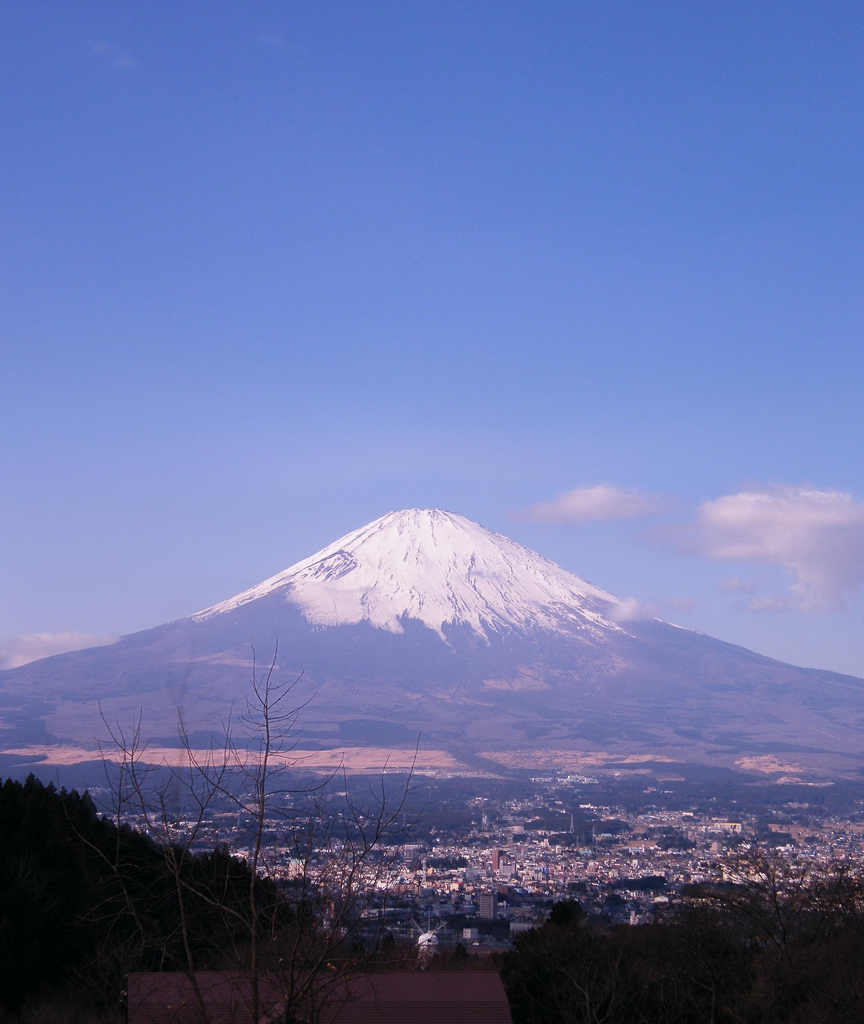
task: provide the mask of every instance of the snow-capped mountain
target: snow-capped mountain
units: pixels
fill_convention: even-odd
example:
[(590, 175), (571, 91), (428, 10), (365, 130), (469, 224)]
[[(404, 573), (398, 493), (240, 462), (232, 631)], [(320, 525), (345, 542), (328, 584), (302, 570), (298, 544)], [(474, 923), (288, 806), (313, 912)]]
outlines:
[(575, 750), (605, 756), (670, 759), (733, 765), (752, 754), (845, 766), (864, 771), (864, 681), (782, 664), (729, 644), (658, 620), (627, 622), (616, 598), (509, 539), (453, 513), (432, 510), (390, 512), (247, 591), (186, 618), (122, 638), (113, 645), (56, 656), (0, 673), (0, 768), (4, 751), (89, 744), (106, 733), (105, 721), (128, 724), (143, 708), (145, 737), (167, 743), (175, 735), (178, 709), (190, 734), (206, 737), (246, 700), (254, 665), (273, 661), (279, 680), (302, 676), (305, 743), (325, 748), (413, 747), (417, 740), (464, 765), (565, 763)]
[(395, 633), (404, 633), (403, 620), (417, 620), (444, 639), (446, 626), (465, 625), (487, 640), (492, 633), (545, 629), (560, 632), (588, 629), (595, 633), (619, 628), (613, 619), (618, 599), (563, 569), (529, 549), (458, 514), (433, 509), (390, 512), (245, 592), (193, 615), (197, 622), (227, 613), (272, 594), (299, 608), (309, 623), (320, 627), (365, 623)]

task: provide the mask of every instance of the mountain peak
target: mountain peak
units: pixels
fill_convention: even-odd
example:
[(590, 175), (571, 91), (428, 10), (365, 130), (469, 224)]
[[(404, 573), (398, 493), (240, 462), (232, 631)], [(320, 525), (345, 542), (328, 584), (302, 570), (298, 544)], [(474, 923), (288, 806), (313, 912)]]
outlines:
[[(149, 737), (164, 736), (175, 725), (178, 702), (183, 701), (184, 727), (210, 734), (247, 690), (256, 650), (270, 652), (278, 639), (279, 679), (304, 677), (315, 692), (314, 717), (305, 736), (329, 750), (325, 764), (346, 764), (355, 743), (374, 750), (414, 744), (418, 731), (434, 750), (429, 765), (476, 765), (474, 755), (511, 769), (542, 764), (569, 770), (596, 757), (645, 772), (647, 763), (704, 762), (738, 770), (754, 752), (783, 771), (824, 773), (828, 764), (850, 777), (860, 768), (864, 723), (864, 681), (781, 665), (740, 648), (657, 620), (622, 627), (615, 621), (625, 609), (612, 597), (526, 548), (459, 515), (433, 508), (390, 512), (250, 590), (194, 616), (125, 637), (115, 645), (64, 654), (0, 673), (0, 752), (44, 758), (46, 734), (71, 739), (86, 751), (102, 727), (104, 706), (118, 722), (147, 708)], [(71, 748), (61, 745), (56, 756), (65, 764)]]
[(458, 514), (437, 509), (391, 511), (251, 589), (195, 615), (196, 620), (207, 619), (271, 595), (297, 606), (312, 625), (324, 626), (366, 622), (379, 629), (401, 634), (405, 618), (418, 620), (444, 637), (447, 625), (465, 625), (488, 639), (492, 633), (529, 632), (538, 629), (603, 631), (620, 629), (611, 618), (618, 600), (525, 547)]

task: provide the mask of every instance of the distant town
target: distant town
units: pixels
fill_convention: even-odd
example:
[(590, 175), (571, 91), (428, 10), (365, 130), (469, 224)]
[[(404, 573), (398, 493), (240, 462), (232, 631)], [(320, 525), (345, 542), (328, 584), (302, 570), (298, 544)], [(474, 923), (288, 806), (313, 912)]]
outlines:
[[(501, 780), (453, 778), (411, 781), (411, 797), (370, 884), (376, 889), (364, 911), (371, 931), (403, 942), (434, 934), (436, 948), (462, 947), (477, 955), (509, 948), (517, 935), (546, 922), (556, 901), (577, 900), (588, 917), (610, 924), (644, 925), (660, 920), (671, 902), (682, 902), (702, 885), (745, 881), (750, 856), (755, 850), (801, 873), (845, 863), (854, 871), (861, 865), (864, 840), (864, 786), (857, 784), (761, 784), (746, 780), (711, 784), (639, 779), (609, 780), (579, 774), (544, 774)], [(239, 859), (249, 857), (249, 824), (234, 810), (215, 811), (200, 849), (218, 843)], [(282, 813), (265, 821), (269, 848), (277, 858), (274, 874), (289, 883), (309, 870), (290, 844), (284, 845), (285, 819)], [(331, 784), (327, 799), (332, 803), (345, 795)], [(142, 824), (131, 814), (129, 824)]]

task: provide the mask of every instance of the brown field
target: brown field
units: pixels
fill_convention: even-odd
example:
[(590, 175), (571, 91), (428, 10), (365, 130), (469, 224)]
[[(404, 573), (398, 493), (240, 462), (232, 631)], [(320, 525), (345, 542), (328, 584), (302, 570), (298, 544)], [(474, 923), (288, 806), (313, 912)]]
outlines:
[(543, 751), (522, 749), (508, 751), (482, 752), (480, 756), (496, 762), (508, 768), (524, 768), (551, 769), (573, 771), (602, 768), (610, 764), (639, 765), (647, 762), (676, 764), (673, 758), (655, 754), (620, 754), (591, 751), (580, 751), (561, 749), (552, 749)]
[[(335, 749), (316, 751), (295, 750), (270, 755), (272, 762), (294, 768), (326, 772), (344, 768), (352, 772), (371, 773), (413, 770), (424, 774), (442, 771), (476, 774), (448, 753), (441, 750), (416, 751), (410, 748), (343, 747)], [(35, 745), (28, 747), (4, 750), (5, 754), (31, 758), (43, 765), (70, 765), (104, 759), (117, 762), (121, 760), (119, 752), (109, 747), (104, 750), (67, 745)], [(139, 756), (147, 764), (180, 767), (188, 763), (186, 751), (182, 749), (152, 746), (144, 749)], [(222, 750), (215, 751), (194, 749), (190, 752), (192, 761), (197, 764), (222, 763)], [(245, 751), (235, 751), (231, 757), (246, 758), (255, 756)]]

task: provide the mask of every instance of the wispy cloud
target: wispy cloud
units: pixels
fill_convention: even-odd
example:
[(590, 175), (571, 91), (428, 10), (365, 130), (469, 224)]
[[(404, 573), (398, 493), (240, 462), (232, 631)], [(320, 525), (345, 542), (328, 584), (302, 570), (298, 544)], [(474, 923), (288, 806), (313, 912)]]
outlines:
[(118, 637), (74, 632), (44, 633), (20, 635), (0, 642), (0, 669), (9, 669), (18, 667), (49, 656), (88, 648), (108, 645), (117, 641)]
[(561, 525), (641, 518), (660, 514), (668, 508), (668, 500), (659, 495), (624, 490), (606, 485), (598, 485), (590, 488), (575, 489), (564, 493), (552, 501), (536, 503), (523, 510), (513, 513), (513, 518), (522, 521)]
[(751, 582), (735, 577), (721, 579), (717, 585), (719, 590), (735, 593), (753, 594), (756, 586)]
[(109, 65), (112, 69), (120, 71), (128, 71), (138, 66), (138, 61), (133, 57), (118, 47), (105, 40), (98, 40), (93, 43), (92, 50), (95, 55)]
[[(754, 611), (794, 607), (803, 610), (838, 608), (845, 595), (860, 588), (864, 580), (864, 505), (847, 493), (800, 487), (779, 486), (756, 491), (746, 491), (703, 502), (698, 508), (694, 523), (666, 529), (659, 535), (680, 549), (712, 559), (782, 566), (791, 575), (790, 596), (784, 599), (758, 598), (748, 605)], [(746, 584), (734, 579), (727, 582), (726, 589), (749, 592)]]
[(689, 613), (698, 609), (699, 603), (691, 598), (679, 598), (665, 599), (658, 603), (649, 603), (640, 601), (634, 597), (629, 597), (619, 601), (611, 613), (612, 619), (620, 623), (649, 620), (660, 616), (670, 611)]
[(626, 622), (647, 620), (657, 617), (658, 611), (656, 606), (639, 602), (636, 598), (631, 597), (620, 600), (611, 613), (613, 620), (621, 623)]

